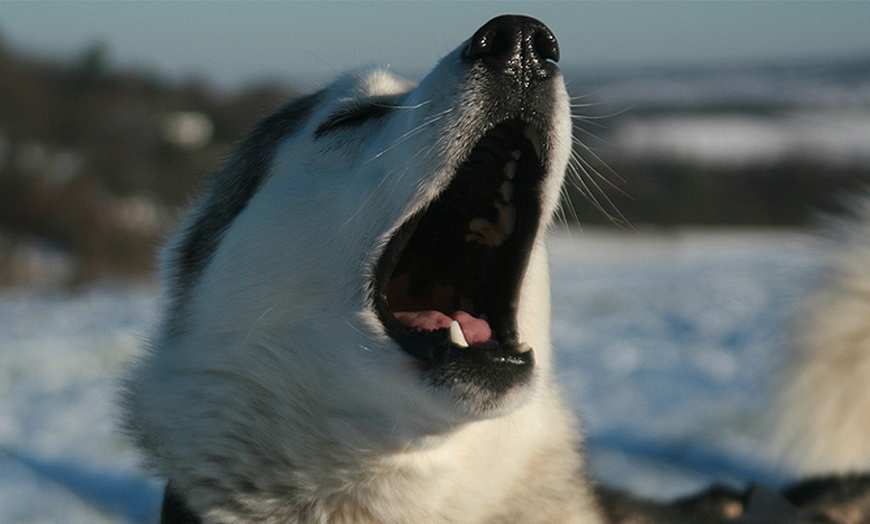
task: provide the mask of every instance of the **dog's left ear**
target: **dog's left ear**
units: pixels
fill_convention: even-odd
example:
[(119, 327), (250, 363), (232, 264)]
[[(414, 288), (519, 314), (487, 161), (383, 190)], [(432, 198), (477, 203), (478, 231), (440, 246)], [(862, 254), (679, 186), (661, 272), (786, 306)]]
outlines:
[(202, 524), (201, 520), (185, 503), (182, 497), (175, 491), (171, 483), (166, 485), (161, 511), (160, 520), (160, 524)]

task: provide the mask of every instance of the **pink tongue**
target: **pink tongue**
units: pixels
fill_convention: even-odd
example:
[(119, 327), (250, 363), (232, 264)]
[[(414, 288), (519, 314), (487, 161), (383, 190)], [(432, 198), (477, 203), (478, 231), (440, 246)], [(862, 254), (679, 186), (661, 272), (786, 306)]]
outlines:
[(473, 345), (488, 341), (492, 338), (491, 329), (487, 321), (477, 318), (462, 310), (457, 310), (450, 316), (438, 311), (429, 310), (427, 311), (399, 312), (394, 313), (395, 318), (403, 325), (424, 331), (429, 331), (448, 328), (454, 319), (458, 322), (469, 345)]
[(458, 322), (469, 345), (473, 345), (488, 341), (492, 339), (492, 334), (491, 329), (487, 321), (473, 316), (467, 312), (459, 310), (453, 313), (452, 318)]

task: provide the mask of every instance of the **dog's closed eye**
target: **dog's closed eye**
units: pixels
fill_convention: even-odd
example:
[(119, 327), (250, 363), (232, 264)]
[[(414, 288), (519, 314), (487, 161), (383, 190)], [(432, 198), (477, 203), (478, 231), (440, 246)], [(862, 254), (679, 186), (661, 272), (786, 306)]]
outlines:
[(379, 119), (389, 113), (394, 106), (386, 100), (371, 99), (344, 107), (335, 112), (316, 129), (315, 134), (318, 138), (326, 134), (344, 129), (352, 128), (373, 120)]

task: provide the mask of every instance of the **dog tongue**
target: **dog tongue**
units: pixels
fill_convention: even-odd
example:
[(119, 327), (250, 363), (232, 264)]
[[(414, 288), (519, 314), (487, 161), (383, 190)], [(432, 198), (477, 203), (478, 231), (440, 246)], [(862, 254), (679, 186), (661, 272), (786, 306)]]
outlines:
[(473, 345), (488, 341), (492, 338), (491, 329), (487, 321), (477, 318), (463, 310), (458, 310), (449, 316), (439, 311), (428, 310), (426, 311), (394, 312), (395, 318), (403, 325), (423, 331), (431, 331), (448, 328), (453, 320), (458, 322), (465, 338), (469, 345)]
[(486, 320), (480, 319), (464, 311), (460, 310), (453, 313), (451, 318), (459, 323), (465, 337), (469, 345), (473, 345), (491, 340), (492, 336), (491, 328)]

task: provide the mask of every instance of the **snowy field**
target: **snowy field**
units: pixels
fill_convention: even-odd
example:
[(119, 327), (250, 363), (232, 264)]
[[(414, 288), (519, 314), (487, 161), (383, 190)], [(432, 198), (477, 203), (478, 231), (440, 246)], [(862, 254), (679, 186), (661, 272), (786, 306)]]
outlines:
[[(700, 488), (714, 480), (734, 482), (738, 487), (751, 478), (774, 485), (788, 478), (767, 444), (766, 411), (778, 369), (788, 358), (788, 334), (798, 302), (817, 275), (821, 263), (815, 244), (803, 234), (784, 232), (729, 232), (611, 233), (573, 231), (556, 233), (551, 240), (554, 293), (554, 336), (560, 376), (572, 404), (583, 417), (594, 476), (644, 494), (669, 497)], [(101, 285), (76, 292), (22, 291), (0, 293), (0, 523), (51, 523), (150, 522), (159, 510), (160, 486), (137, 470), (136, 458), (114, 426), (117, 383), (155, 319), (157, 291), (152, 285)]]
[[(612, 158), (632, 158), (641, 163), (653, 158), (719, 168), (742, 168), (748, 166), (766, 166), (782, 161), (814, 161), (826, 166), (841, 168), (852, 166), (865, 168), (870, 158), (870, 69), (866, 61), (832, 62), (774, 67), (717, 68), (689, 70), (634, 69), (591, 83), (574, 95), (597, 93), (601, 106), (588, 109), (602, 115), (618, 115), (601, 130), (603, 154)], [(588, 72), (578, 71), (571, 74), (582, 86)]]

